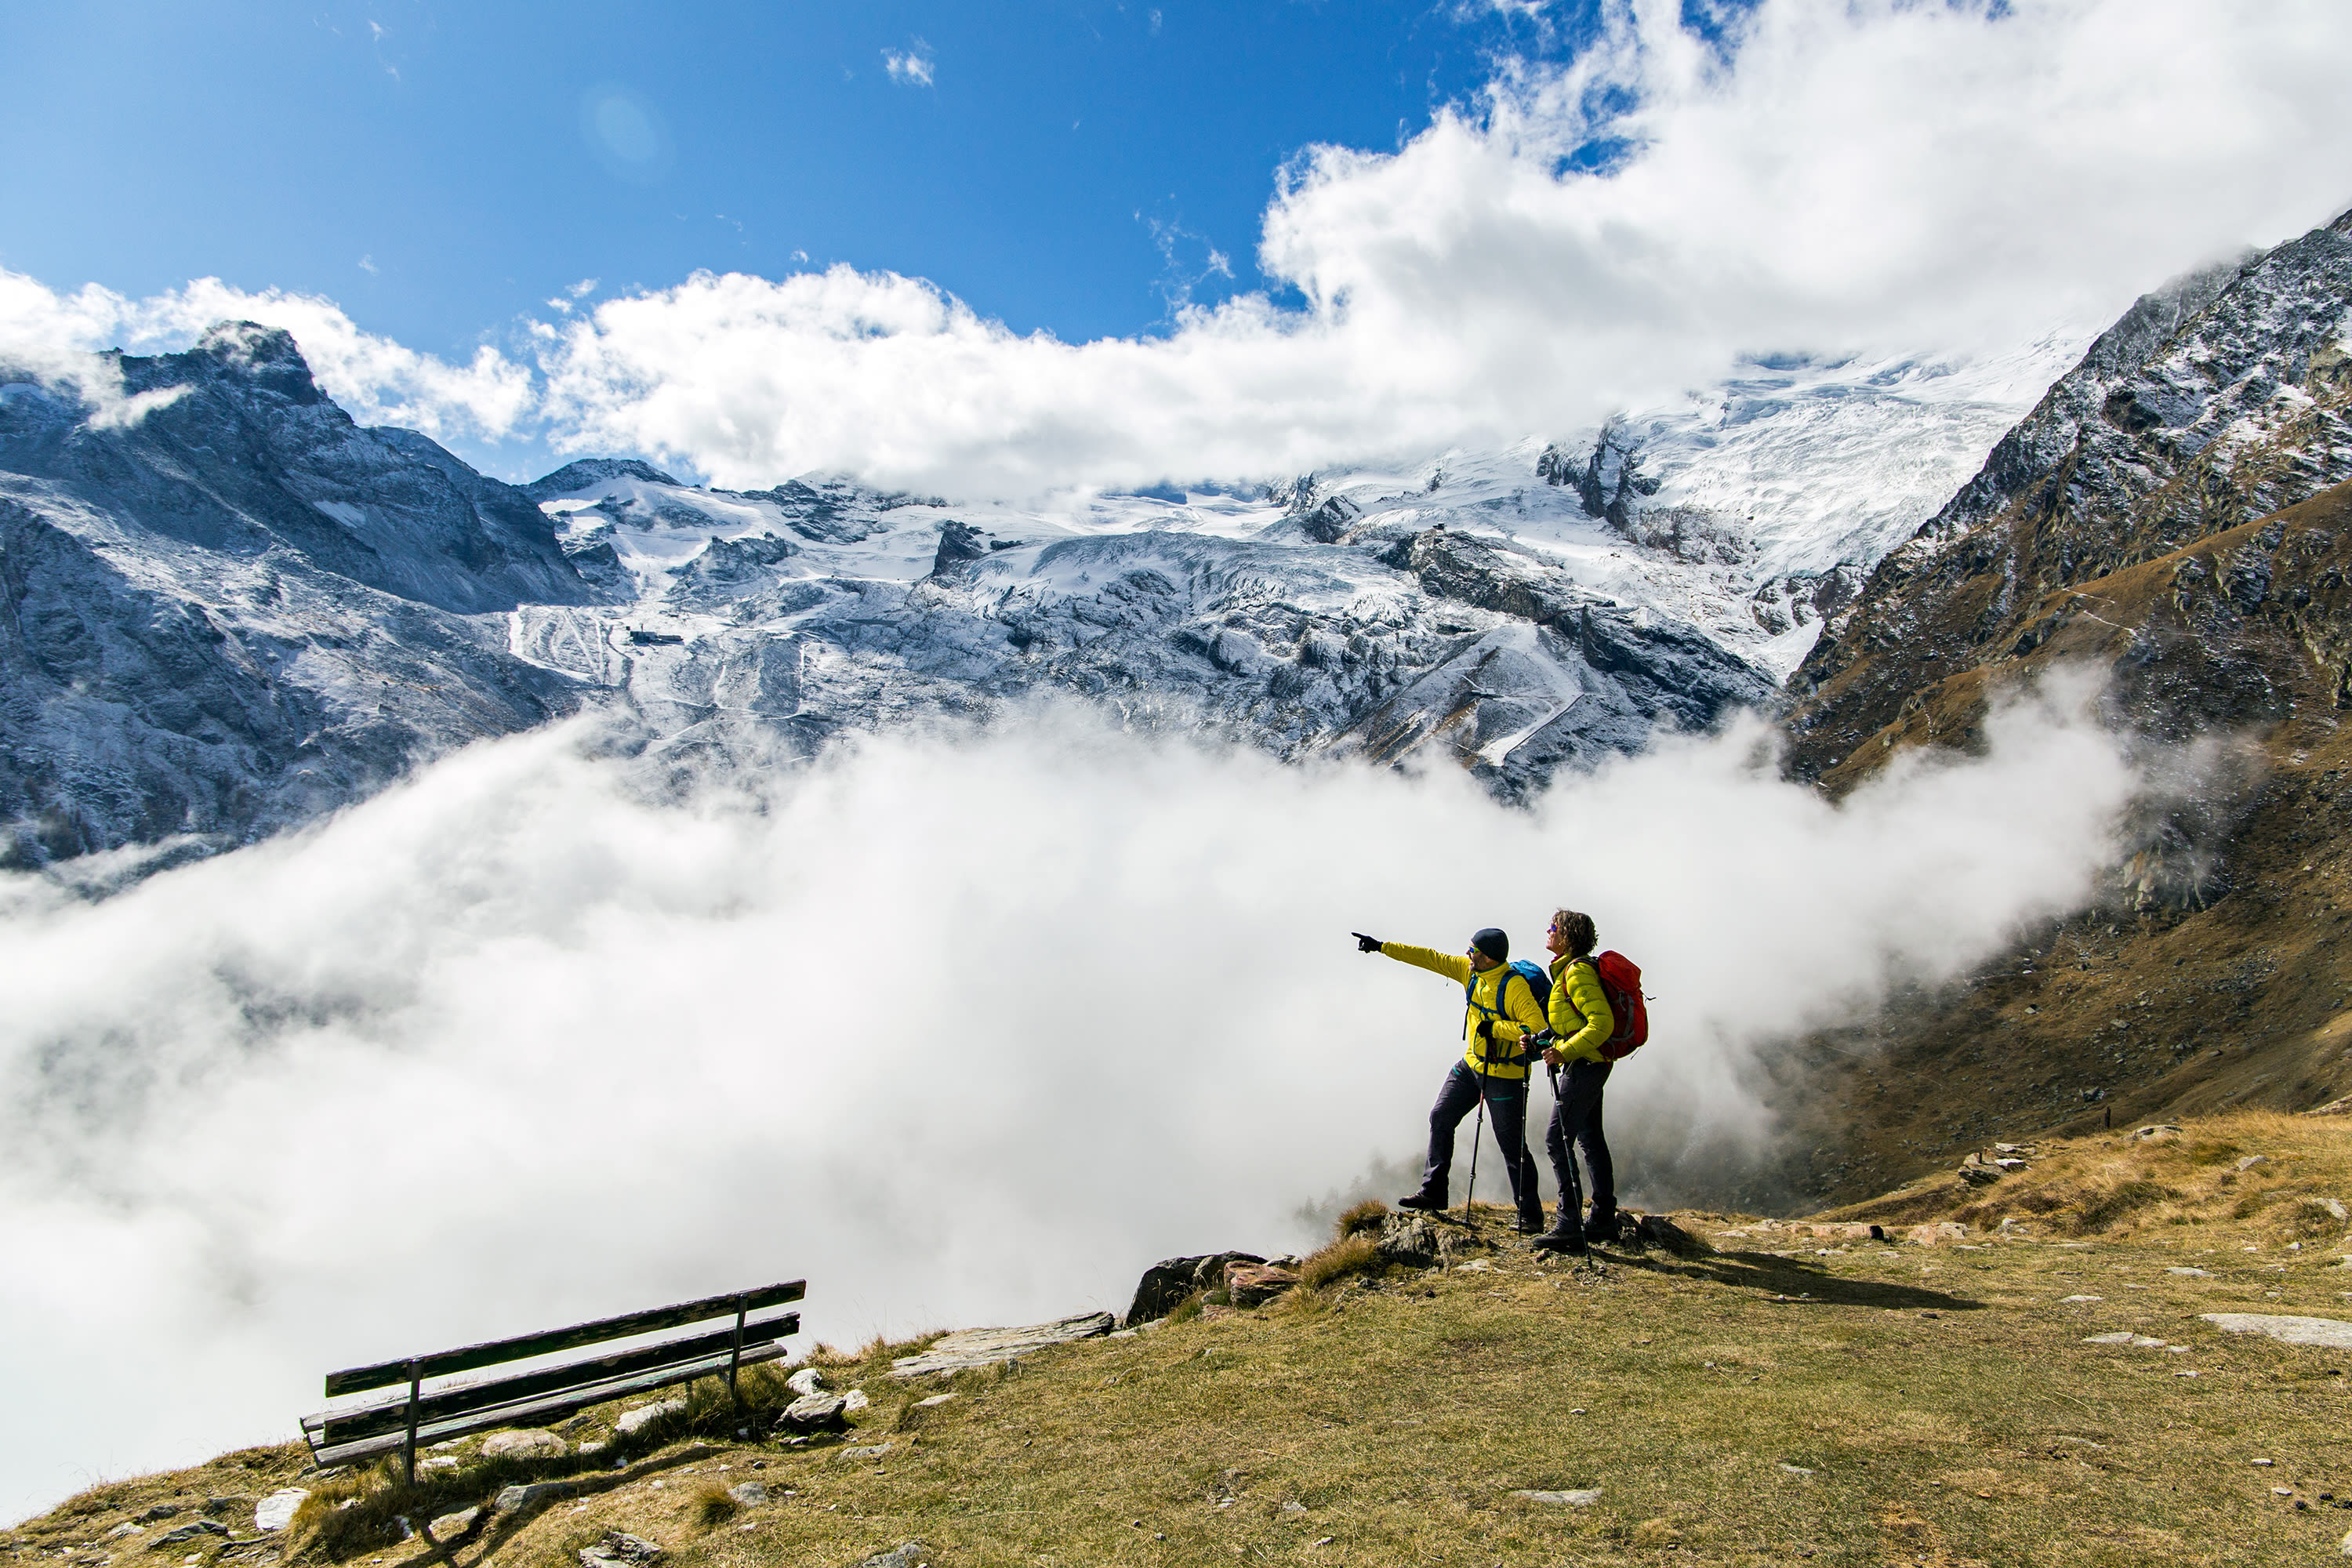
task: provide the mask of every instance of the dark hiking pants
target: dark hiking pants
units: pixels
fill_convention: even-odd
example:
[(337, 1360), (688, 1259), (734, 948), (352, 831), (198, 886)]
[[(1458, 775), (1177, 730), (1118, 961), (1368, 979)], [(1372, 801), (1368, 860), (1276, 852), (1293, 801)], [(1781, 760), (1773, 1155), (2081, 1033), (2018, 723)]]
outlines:
[[(1514, 1200), (1524, 1213), (1539, 1205), (1537, 1167), (1524, 1138), (1528, 1079), (1487, 1078), (1486, 1115), (1503, 1153)], [(1481, 1077), (1465, 1062), (1455, 1061), (1430, 1113), (1430, 1140), (1422, 1188), (1423, 1194), (1444, 1203), (1448, 1194), (1457, 1127), (1477, 1109)]]
[(1577, 1060), (1561, 1069), (1556, 1083), (1556, 1101), (1545, 1142), (1560, 1192), (1560, 1211), (1563, 1217), (1578, 1215), (1581, 1208), (1579, 1180), (1570, 1147), (1580, 1152), (1591, 1175), (1591, 1221), (1606, 1224), (1616, 1213), (1613, 1169), (1602, 1126), (1603, 1090), (1613, 1063)]

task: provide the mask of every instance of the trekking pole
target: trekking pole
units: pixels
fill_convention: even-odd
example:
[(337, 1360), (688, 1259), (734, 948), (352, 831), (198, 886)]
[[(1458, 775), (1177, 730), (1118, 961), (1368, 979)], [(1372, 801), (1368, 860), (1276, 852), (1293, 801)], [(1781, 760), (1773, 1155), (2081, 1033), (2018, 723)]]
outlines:
[(1475, 1173), (1482, 1137), (1486, 1095), (1486, 1076), (1482, 1068), (1479, 1073), (1479, 1104), (1476, 1122), (1474, 1128), (1473, 1154), (1470, 1168), (1464, 1216), (1465, 1224), (1470, 1223), (1475, 1197)]

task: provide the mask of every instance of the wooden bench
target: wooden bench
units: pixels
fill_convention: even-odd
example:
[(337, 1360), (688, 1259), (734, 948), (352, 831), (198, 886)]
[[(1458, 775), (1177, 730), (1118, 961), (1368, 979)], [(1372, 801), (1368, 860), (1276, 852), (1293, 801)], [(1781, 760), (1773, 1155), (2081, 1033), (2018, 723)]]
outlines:
[[(303, 1416), (301, 1426), (319, 1465), (364, 1460), (399, 1450), (408, 1483), (414, 1485), (416, 1447), (497, 1428), (540, 1425), (598, 1403), (722, 1373), (733, 1394), (740, 1367), (776, 1359), (787, 1352), (781, 1341), (800, 1328), (797, 1311), (754, 1318), (751, 1314), (803, 1298), (805, 1281), (792, 1281), (504, 1340), (331, 1373), (323, 1382), (328, 1399), (405, 1384), (398, 1396)], [(488, 1380), (455, 1383), (426, 1391), (426, 1381), (625, 1339), (730, 1318), (730, 1326)]]

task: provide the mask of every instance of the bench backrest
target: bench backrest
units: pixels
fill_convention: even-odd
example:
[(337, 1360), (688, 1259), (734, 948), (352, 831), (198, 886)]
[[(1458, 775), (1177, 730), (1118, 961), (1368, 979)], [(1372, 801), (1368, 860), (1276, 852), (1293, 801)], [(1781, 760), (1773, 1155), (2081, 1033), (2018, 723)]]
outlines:
[[(740, 1366), (774, 1359), (784, 1353), (780, 1341), (799, 1330), (797, 1312), (754, 1318), (751, 1314), (804, 1298), (805, 1281), (792, 1281), (507, 1339), (330, 1373), (323, 1382), (328, 1398), (397, 1386), (397, 1396), (305, 1417), (301, 1425), (320, 1463), (339, 1463), (403, 1448), (413, 1474), (415, 1446), (502, 1426), (531, 1425), (617, 1397), (709, 1374), (732, 1375)], [(723, 1328), (491, 1379), (424, 1391), (425, 1381), (723, 1318), (735, 1320)]]

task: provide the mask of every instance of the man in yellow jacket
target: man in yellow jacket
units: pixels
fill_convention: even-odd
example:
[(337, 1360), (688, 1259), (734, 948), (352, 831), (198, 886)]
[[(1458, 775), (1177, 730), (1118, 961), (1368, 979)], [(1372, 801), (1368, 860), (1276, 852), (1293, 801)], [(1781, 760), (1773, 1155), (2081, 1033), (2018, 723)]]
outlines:
[(1544, 1228), (1537, 1168), (1525, 1146), (1524, 1127), (1530, 1071), (1529, 1041), (1549, 1024), (1526, 977), (1508, 965), (1508, 937), (1497, 928), (1477, 931), (1465, 954), (1458, 956), (1355, 933), (1361, 952), (1376, 952), (1444, 976), (1465, 989), (1465, 1052), (1451, 1068), (1431, 1113), (1428, 1152), (1420, 1191), (1399, 1201), (1401, 1207), (1437, 1212), (1447, 1206), (1450, 1171), (1458, 1125), (1483, 1099), (1505, 1158), (1522, 1233), (1531, 1235)]
[[(1618, 1231), (1612, 1163), (1601, 1125), (1602, 1091), (1613, 1064), (1601, 1055), (1601, 1047), (1615, 1033), (1616, 1020), (1591, 956), (1598, 942), (1595, 925), (1588, 914), (1564, 910), (1556, 911), (1548, 931), (1552, 982), (1543, 1060), (1559, 1072), (1553, 1080), (1556, 1100), (1545, 1143), (1560, 1191), (1555, 1225), (1533, 1241), (1536, 1247), (1572, 1254), (1584, 1253), (1591, 1241), (1614, 1240)], [(1574, 1152), (1580, 1149), (1591, 1177), (1591, 1219), (1583, 1218)]]

